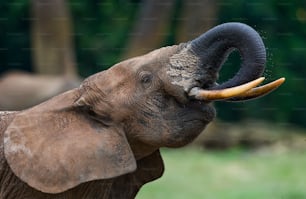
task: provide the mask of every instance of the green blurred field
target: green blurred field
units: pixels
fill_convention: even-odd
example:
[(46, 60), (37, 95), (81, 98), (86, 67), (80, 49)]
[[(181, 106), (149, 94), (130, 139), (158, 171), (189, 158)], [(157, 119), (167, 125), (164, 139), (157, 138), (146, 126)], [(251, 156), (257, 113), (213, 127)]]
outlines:
[(158, 180), (143, 187), (136, 198), (139, 199), (197, 199), (249, 199), (306, 199), (306, 151), (296, 151), (264, 149), (255, 152), (236, 149), (227, 151), (212, 152), (195, 149), (186, 148), (173, 150), (167, 149), (163, 150), (162, 153), (166, 169), (163, 177)]

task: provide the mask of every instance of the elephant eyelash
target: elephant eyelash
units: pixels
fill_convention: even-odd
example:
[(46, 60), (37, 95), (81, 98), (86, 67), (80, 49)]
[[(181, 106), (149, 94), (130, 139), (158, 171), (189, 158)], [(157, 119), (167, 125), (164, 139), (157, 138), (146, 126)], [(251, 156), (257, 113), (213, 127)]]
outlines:
[(146, 76), (142, 77), (141, 81), (143, 84), (147, 84), (151, 82), (151, 77), (149, 76)]
[(139, 74), (140, 78), (140, 81), (142, 85), (146, 88), (147, 88), (151, 85), (153, 78), (153, 76), (150, 72), (144, 71)]

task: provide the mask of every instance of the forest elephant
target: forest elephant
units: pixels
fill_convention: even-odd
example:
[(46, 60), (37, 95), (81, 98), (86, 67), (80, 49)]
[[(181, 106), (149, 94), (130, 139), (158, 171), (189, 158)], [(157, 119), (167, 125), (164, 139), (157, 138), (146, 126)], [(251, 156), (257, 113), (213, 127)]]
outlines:
[[(261, 38), (255, 30), (244, 24), (234, 22), (218, 25), (190, 42), (161, 48), (144, 55), (123, 61), (106, 70), (93, 75), (84, 80), (79, 87), (56, 96), (47, 101), (28, 109), (17, 112), (1, 112), (0, 125), (1, 138), (0, 161), (0, 198), (45, 199), (65, 198), (108, 199), (127, 199), (134, 198), (141, 186), (162, 176), (164, 167), (159, 151), (159, 147), (180, 147), (192, 142), (215, 117), (215, 110), (211, 103), (216, 100), (235, 101), (247, 100), (262, 96), (278, 87), (284, 81), (284, 77), (264, 86), (256, 87), (264, 80), (261, 76), (264, 70), (266, 59), (265, 47)], [(233, 49), (237, 49), (242, 57), (241, 67), (231, 80), (217, 84), (219, 70), (229, 54)]]
[(52, 97), (71, 89), (75, 88), (79, 86), (81, 82), (80, 78), (76, 77), (72, 77), (65, 75), (58, 76), (35, 74), (19, 71), (11, 71), (4, 74), (0, 76), (0, 93), (3, 95), (0, 95), (0, 111), (3, 110), (22, 110), (31, 107), (49, 99)]

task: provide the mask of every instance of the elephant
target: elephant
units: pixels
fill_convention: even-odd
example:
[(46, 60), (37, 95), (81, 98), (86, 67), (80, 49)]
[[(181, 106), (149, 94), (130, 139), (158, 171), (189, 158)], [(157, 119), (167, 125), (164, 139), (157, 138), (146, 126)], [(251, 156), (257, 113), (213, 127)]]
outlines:
[[(160, 151), (161, 147), (175, 148), (184, 146), (194, 140), (217, 115), (212, 103), (216, 101), (244, 101), (260, 97), (274, 90), (284, 82), (284, 77), (263, 86), (258, 86), (264, 80), (261, 76), (264, 70), (266, 59), (265, 47), (259, 34), (248, 25), (236, 22), (229, 22), (215, 27), (191, 41), (158, 49), (141, 56), (129, 59), (114, 65), (107, 70), (94, 74), (83, 81), (79, 87), (60, 94), (34, 107), (21, 111), (8, 111), (0, 113), (0, 137), (1, 141), (0, 156), (0, 198), (46, 199), (77, 198), (129, 199), (134, 198), (141, 187), (145, 184), (161, 177), (164, 171), (164, 166)], [(234, 49), (238, 50), (242, 58), (241, 67), (234, 77), (222, 83), (217, 83), (219, 71), (227, 57)]]
[(21, 71), (12, 71), (8, 72), (0, 76), (0, 91), (3, 95), (0, 96), (0, 110), (22, 110), (26, 108), (29, 108), (65, 91), (75, 88), (79, 86), (81, 82), (80, 78), (76, 77), (64, 76), (66, 75), (58, 76), (33, 74)]

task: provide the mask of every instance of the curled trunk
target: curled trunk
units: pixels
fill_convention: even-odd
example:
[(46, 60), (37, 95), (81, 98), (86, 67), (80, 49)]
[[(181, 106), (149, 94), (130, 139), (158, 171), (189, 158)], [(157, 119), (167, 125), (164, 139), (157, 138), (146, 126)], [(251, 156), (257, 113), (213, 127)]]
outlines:
[(214, 89), (221, 89), (228, 88), (240, 85), (255, 79), (261, 76), (264, 70), (266, 61), (266, 54), (265, 47), (261, 38), (255, 30), (245, 24), (237, 23), (226, 23), (215, 27), (194, 40), (190, 44), (190, 50), (201, 59), (201, 66), (205, 71), (209, 70), (218, 73), (223, 63), (229, 54), (233, 49), (237, 49), (241, 55), (242, 61), (240, 69), (236, 75), (231, 79), (213, 88)]
[[(170, 66), (167, 73), (171, 78), (171, 83), (184, 90), (189, 96), (199, 100), (204, 100), (208, 101), (229, 99), (231, 101), (236, 101), (252, 99), (262, 96), (272, 91), (283, 83), (285, 79), (282, 78), (267, 85), (262, 87), (254, 88), (262, 82), (265, 78), (260, 78), (264, 70), (266, 62), (266, 53), (264, 44), (259, 34), (254, 29), (247, 25), (240, 23), (226, 23), (215, 27), (188, 43), (178, 46), (178, 53), (170, 57)], [(235, 74), (233, 78), (221, 84), (217, 84), (218, 74), (227, 57), (234, 49), (238, 50), (241, 56), (242, 62), (239, 71)]]

